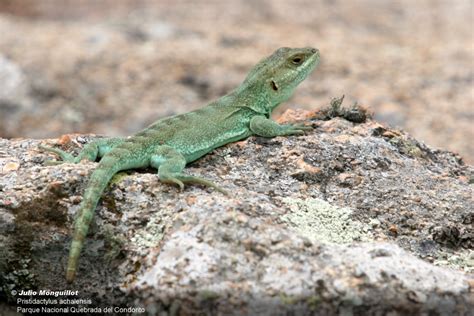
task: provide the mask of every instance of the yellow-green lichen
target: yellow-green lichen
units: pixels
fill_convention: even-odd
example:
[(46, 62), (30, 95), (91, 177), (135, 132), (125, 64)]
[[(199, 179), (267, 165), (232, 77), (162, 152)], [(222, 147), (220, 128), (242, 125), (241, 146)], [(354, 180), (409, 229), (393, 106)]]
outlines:
[(283, 202), (290, 207), (291, 212), (281, 218), (291, 226), (295, 231), (311, 240), (326, 243), (335, 243), (339, 244), (350, 243), (353, 241), (366, 241), (370, 239), (369, 226), (357, 221), (351, 219), (352, 210), (348, 208), (337, 207), (323, 200), (314, 198), (303, 200), (304, 199), (284, 198)]
[(120, 183), (122, 180), (128, 176), (128, 173), (124, 172), (120, 172), (114, 175), (109, 183), (109, 186)]
[(137, 232), (133, 238), (132, 236), (131, 242), (136, 245), (140, 247), (146, 248), (155, 247), (162, 239), (164, 235), (165, 228), (169, 220), (169, 218), (165, 216), (160, 212), (155, 212), (150, 218), (145, 228)]
[(218, 299), (221, 296), (217, 292), (210, 290), (205, 289), (198, 292), (198, 296), (201, 301), (210, 301)]
[(312, 295), (314, 296), (309, 296), (306, 300), (306, 302), (308, 306), (311, 311), (315, 311), (320, 303), (321, 303), (322, 299), (318, 296), (316, 295)]
[(395, 137), (391, 139), (390, 138), (389, 142), (398, 148), (402, 154), (406, 154), (410, 156), (411, 157), (423, 157), (424, 153), (423, 152), (415, 141), (408, 139), (407, 139), (400, 137)]
[(297, 302), (301, 299), (295, 296), (288, 295), (284, 293), (280, 293), (279, 297), (280, 297), (281, 302), (286, 305), (293, 305), (297, 303)]
[(462, 249), (457, 255), (444, 251), (439, 251), (437, 260), (434, 261), (434, 264), (438, 266), (443, 266), (451, 268), (458, 270), (461, 270), (467, 273), (474, 273), (474, 251), (465, 249)]
[(105, 256), (106, 261), (109, 263), (113, 260), (118, 257), (123, 248), (127, 241), (124, 236), (117, 234), (114, 229), (113, 225), (109, 224), (105, 224), (103, 228), (104, 239), (107, 243), (109, 247), (107, 252)]

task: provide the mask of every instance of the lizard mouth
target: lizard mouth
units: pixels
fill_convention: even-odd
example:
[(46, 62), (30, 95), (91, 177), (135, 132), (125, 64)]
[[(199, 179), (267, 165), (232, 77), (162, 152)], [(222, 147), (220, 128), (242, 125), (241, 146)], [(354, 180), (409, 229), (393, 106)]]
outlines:
[(312, 55), (311, 54), (311, 59), (313, 59), (317, 62), (319, 62), (320, 57), (320, 53), (318, 49), (314, 48), (309, 48), (310, 52)]
[(319, 64), (320, 58), (320, 53), (318, 49), (310, 47), (307, 47), (308, 54), (309, 56), (307, 62), (307, 67), (311, 69), (311, 70), (315, 68)]
[(309, 49), (311, 53), (315, 54), (319, 56), (319, 50), (315, 48), (311, 48), (311, 46)]

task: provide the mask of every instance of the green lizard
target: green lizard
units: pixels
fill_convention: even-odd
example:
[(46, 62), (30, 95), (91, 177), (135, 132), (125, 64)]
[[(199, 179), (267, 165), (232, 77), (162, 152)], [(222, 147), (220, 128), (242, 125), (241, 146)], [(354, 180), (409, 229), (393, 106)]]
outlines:
[(182, 191), (185, 183), (196, 183), (211, 187), (221, 192), (227, 192), (213, 183), (205, 179), (183, 173), (186, 164), (198, 159), (218, 147), (255, 135), (266, 137), (300, 134), (311, 128), (303, 125), (280, 125), (269, 119), (271, 112), (281, 103), (289, 99), (298, 84), (304, 80), (319, 63), (319, 50), (312, 48), (307, 48), (280, 48), (271, 55), (258, 63), (250, 72), (244, 81), (237, 89), (204, 107), (188, 113), (161, 119), (129, 138), (124, 139), (118, 138), (100, 139), (86, 145), (77, 157), (58, 149), (42, 146), (40, 148), (54, 153), (60, 156), (64, 162), (78, 163), (84, 159), (95, 161), (97, 157), (102, 157), (98, 166), (91, 175), (75, 222), (74, 235), (70, 249), (66, 275), (67, 282), (72, 282), (75, 277), (78, 261), (91, 220), (102, 193), (113, 176), (121, 170), (146, 167), (157, 168), (160, 182), (178, 185)]

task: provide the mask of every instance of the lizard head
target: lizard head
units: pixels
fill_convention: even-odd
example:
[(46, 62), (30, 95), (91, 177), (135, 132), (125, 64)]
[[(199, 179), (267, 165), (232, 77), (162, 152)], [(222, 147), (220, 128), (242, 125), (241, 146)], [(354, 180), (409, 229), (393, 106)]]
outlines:
[(302, 82), (315, 68), (318, 65), (320, 57), (318, 50), (310, 47), (302, 48), (292, 48), (282, 47), (277, 50), (271, 55), (259, 62), (251, 71), (243, 83), (247, 86), (255, 89), (266, 96), (267, 101), (264, 110), (269, 113), (277, 106), (290, 98), (298, 84)]

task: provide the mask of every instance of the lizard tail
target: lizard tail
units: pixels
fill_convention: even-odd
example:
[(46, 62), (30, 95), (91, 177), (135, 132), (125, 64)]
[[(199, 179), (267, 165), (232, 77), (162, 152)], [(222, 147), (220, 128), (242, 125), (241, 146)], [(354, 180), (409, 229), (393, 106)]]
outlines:
[(77, 268), (78, 260), (92, 219), (97, 205), (102, 193), (113, 176), (121, 169), (119, 161), (115, 157), (106, 155), (101, 160), (96, 170), (92, 173), (85, 191), (83, 200), (80, 206), (79, 212), (75, 222), (74, 235), (70, 249), (67, 267), (66, 278), (67, 282), (70, 283), (74, 280)]

